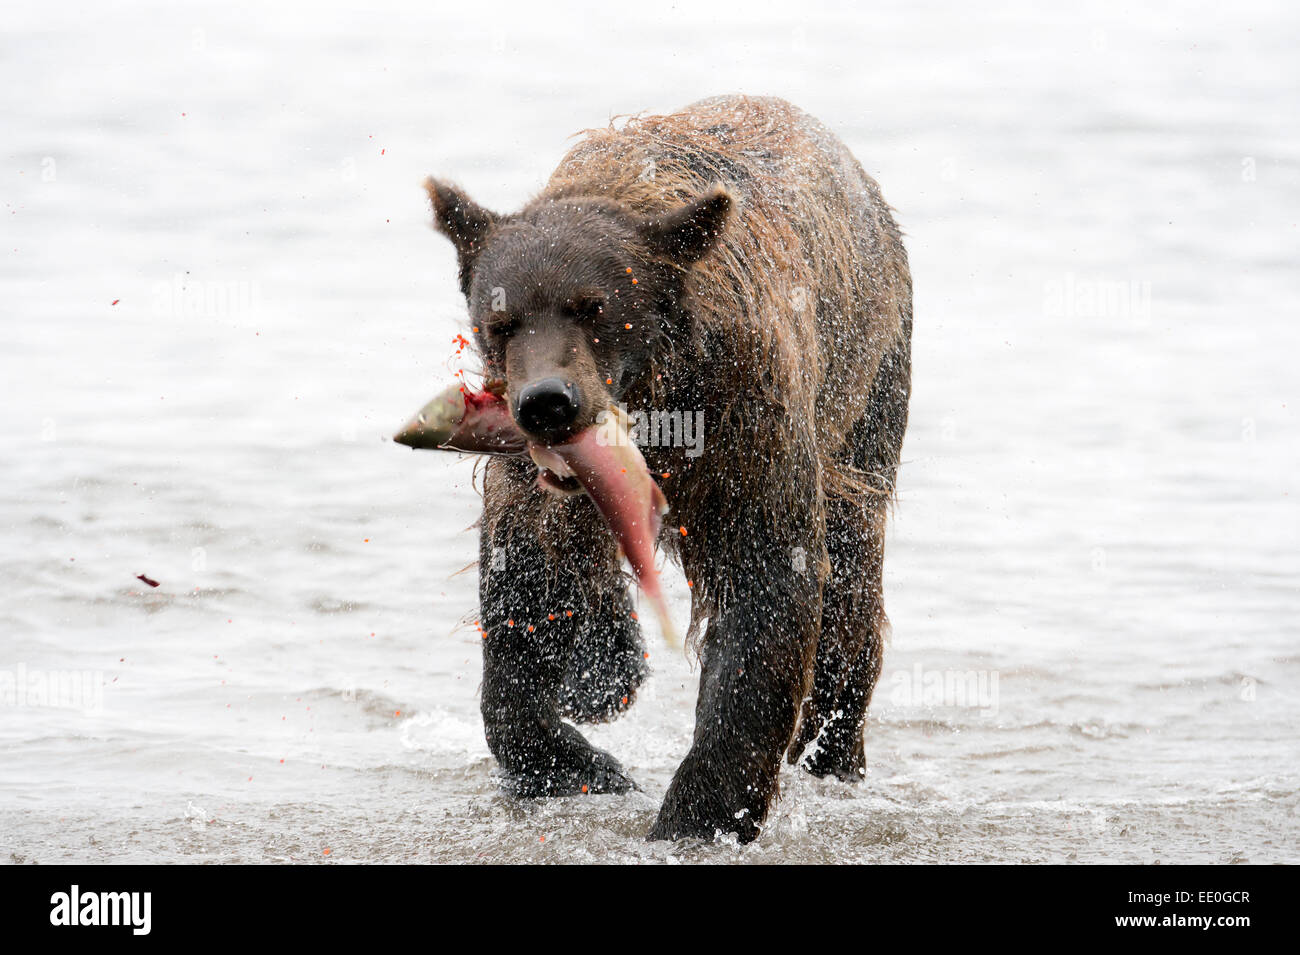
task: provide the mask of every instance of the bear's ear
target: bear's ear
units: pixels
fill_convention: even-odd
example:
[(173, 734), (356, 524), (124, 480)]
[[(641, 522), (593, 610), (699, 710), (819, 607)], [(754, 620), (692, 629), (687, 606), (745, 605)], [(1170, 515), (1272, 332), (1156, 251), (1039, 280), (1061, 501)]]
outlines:
[(646, 221), (640, 227), (641, 233), (653, 253), (666, 257), (680, 265), (689, 265), (701, 259), (718, 241), (730, 215), (734, 202), (730, 194), (722, 184), (716, 184), (699, 198)]
[(433, 206), (435, 227), (452, 241), (458, 253), (462, 289), (468, 296), (468, 284), (470, 269), (474, 258), (481, 249), (485, 238), (499, 218), (496, 214), (477, 205), (456, 187), (429, 177), (424, 184)]

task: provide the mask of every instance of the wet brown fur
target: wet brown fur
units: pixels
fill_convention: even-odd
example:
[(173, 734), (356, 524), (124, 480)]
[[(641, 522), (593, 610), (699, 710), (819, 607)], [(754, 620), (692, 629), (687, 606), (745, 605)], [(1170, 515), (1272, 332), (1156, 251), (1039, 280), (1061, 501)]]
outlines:
[[(893, 493), (910, 386), (911, 279), (899, 230), (877, 186), (843, 145), (820, 122), (781, 99), (728, 96), (705, 100), (670, 115), (636, 116), (585, 132), (522, 215), (565, 203), (606, 203), (650, 221), (721, 187), (733, 200), (730, 216), (715, 247), (697, 263), (681, 267), (649, 253), (639, 268), (676, 271), (686, 329), (664, 330), (654, 341), (647, 367), (617, 395), (592, 395), (593, 407), (617, 398), (632, 408), (705, 410), (704, 455), (690, 460), (681, 448), (643, 448), (652, 472), (671, 474), (660, 482), (671, 507), (660, 545), (677, 556), (692, 583), (691, 636), (700, 640), (703, 621), (725, 618), (753, 587), (753, 575), (786, 575), (788, 567), (771, 565), (771, 554), (803, 550), (814, 579), (786, 609), (813, 638), (765, 645), (765, 665), (803, 673), (787, 703), (804, 713), (791, 758), (815, 740), (848, 682), (865, 680), (866, 698), (851, 704), (864, 710), (879, 669), (885, 618), (879, 587), (885, 508)], [(546, 572), (595, 600), (621, 577), (612, 544), (586, 498), (556, 499), (537, 490), (528, 463), (493, 459), (485, 473), (485, 541), (509, 515), (512, 535), (528, 525), (551, 559)], [(853, 764), (828, 767), (838, 775), (860, 771), (861, 719)], [(739, 533), (727, 520), (740, 509), (755, 516)], [(462, 286), (471, 280), (462, 246)], [(770, 536), (756, 550), (754, 531)]]
[[(835, 136), (805, 112), (778, 98), (716, 97), (670, 115), (641, 116), (584, 132), (530, 207), (563, 198), (592, 196), (614, 201), (642, 216), (656, 216), (687, 202), (721, 182), (738, 201), (718, 247), (685, 273), (685, 306), (693, 318), (692, 341), (669, 343), (643, 378), (622, 397), (630, 408), (697, 408), (695, 381), (675, 389), (674, 363), (699, 378), (701, 346), (724, 349), (707, 363), (706, 448), (740, 452), (733, 467), (780, 456), (786, 440), (810, 441), (816, 474), (788, 474), (780, 485), (753, 488), (774, 511), (783, 508), (782, 490), (799, 481), (813, 481), (824, 495), (866, 501), (894, 494), (894, 474), (860, 471), (844, 453), (849, 430), (864, 412), (880, 356), (905, 336), (911, 310), (911, 279), (901, 235), (877, 186)], [(707, 483), (686, 477), (716, 455), (708, 452), (693, 463), (668, 449), (646, 449), (651, 471), (675, 473), (663, 486), (673, 509), (664, 543), (685, 557), (698, 547), (717, 548), (721, 542), (703, 535), (680, 537), (677, 527), (709, 527)], [(692, 634), (725, 596), (726, 581), (693, 580)], [(775, 416), (816, 424), (812, 432), (770, 428)], [(581, 503), (546, 499), (545, 504), (568, 509)], [(521, 502), (502, 495), (499, 508), (517, 508)], [(768, 476), (765, 468), (752, 471), (756, 479)]]

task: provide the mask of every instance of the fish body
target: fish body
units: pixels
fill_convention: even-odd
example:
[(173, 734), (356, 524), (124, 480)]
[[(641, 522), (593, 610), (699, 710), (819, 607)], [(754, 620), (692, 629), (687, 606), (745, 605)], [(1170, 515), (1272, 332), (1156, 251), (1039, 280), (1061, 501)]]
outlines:
[[(670, 645), (680, 645), (680, 639), (668, 613), (656, 571), (654, 546), (660, 531), (662, 515), (668, 510), (667, 502), (660, 488), (650, 475), (644, 458), (629, 434), (627, 417), (621, 409), (612, 407), (597, 419), (597, 423), (567, 441), (547, 446), (530, 446), (530, 454), (538, 465), (559, 473), (561, 477), (572, 475), (581, 484), (615, 537), (634, 572), (642, 592), (650, 602), (660, 622), (665, 638)], [(563, 464), (563, 469), (556, 466), (556, 459)]]

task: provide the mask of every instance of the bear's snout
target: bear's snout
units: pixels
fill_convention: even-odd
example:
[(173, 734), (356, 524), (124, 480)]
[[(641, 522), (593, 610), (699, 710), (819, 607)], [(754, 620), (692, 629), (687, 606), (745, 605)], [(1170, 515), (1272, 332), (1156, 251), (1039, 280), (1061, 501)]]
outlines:
[(516, 419), (521, 428), (544, 442), (550, 442), (568, 435), (581, 407), (581, 395), (575, 382), (561, 377), (549, 377), (531, 382), (519, 391), (516, 406)]

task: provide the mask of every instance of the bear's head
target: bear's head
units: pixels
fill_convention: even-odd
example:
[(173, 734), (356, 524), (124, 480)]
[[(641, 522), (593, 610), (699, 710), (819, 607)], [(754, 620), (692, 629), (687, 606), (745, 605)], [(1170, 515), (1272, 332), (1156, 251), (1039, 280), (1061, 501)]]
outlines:
[(681, 319), (684, 273), (716, 244), (732, 209), (731, 195), (720, 185), (653, 218), (636, 215), (618, 202), (598, 197), (540, 198), (514, 215), (499, 215), (480, 207), (454, 186), (431, 179), (425, 184), (433, 204), (436, 228), (450, 238), (458, 251), (461, 288), (468, 302), (470, 320), (487, 377), (504, 380), (510, 410), (520, 428), (541, 444), (560, 443), (594, 425), (598, 414), (617, 402), (646, 372), (657, 349), (664, 348)]

